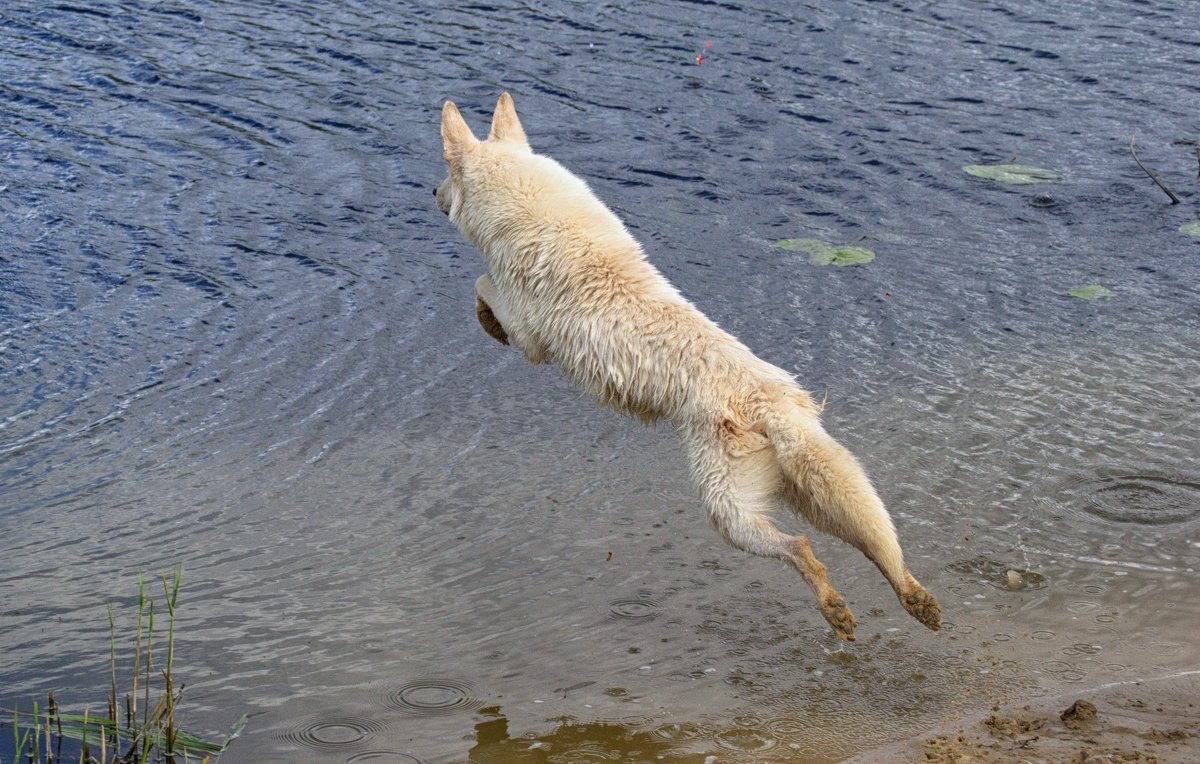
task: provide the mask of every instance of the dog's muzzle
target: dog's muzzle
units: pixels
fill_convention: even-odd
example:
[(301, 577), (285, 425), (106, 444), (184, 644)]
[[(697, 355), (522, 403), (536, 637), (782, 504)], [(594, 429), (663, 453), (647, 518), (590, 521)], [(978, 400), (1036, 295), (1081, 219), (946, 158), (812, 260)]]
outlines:
[(449, 177), (432, 190), (437, 202), (437, 208), (448, 216), (450, 211), (449, 192), (448, 184), (450, 183)]

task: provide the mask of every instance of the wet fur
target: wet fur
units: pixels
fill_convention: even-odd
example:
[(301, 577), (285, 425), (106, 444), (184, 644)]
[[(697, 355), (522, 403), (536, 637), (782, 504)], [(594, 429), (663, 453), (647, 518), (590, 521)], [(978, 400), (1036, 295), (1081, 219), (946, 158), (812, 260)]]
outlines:
[(763, 361), (695, 308), (651, 265), (619, 219), (599, 201), (584, 182), (550, 158), (532, 153), (510, 96), (504, 92), (497, 103), (488, 139), (477, 140), (452, 102), (444, 103), (441, 128), (449, 176), (435, 190), (438, 206), (482, 254), (489, 270), (476, 281), (476, 315), (489, 336), (520, 349), (531, 363), (552, 362), (601, 403), (648, 421), (667, 420), (676, 428), (689, 455), (692, 473), (712, 525), (737, 549), (790, 563), (812, 588), (822, 613), (841, 637), (852, 640), (856, 622), (812, 552), (807, 537), (782, 534), (770, 519), (775, 509), (788, 506), (817, 528), (857, 547), (879, 568), (908, 612), (932, 630), (940, 626), (940, 611), (934, 597), (908, 573), (890, 516), (855, 458), (822, 429), (818, 407), (787, 372)]

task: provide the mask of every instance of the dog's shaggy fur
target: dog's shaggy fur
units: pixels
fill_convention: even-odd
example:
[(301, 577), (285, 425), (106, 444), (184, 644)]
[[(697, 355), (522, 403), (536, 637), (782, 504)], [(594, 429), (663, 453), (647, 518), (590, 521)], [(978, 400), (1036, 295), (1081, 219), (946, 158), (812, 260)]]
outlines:
[(940, 610), (933, 596), (908, 573), (889, 514), (854, 457), (821, 428), (819, 407), (788, 373), (762, 360), (695, 308), (651, 265), (619, 219), (596, 198), (584, 182), (550, 158), (532, 153), (509, 94), (500, 95), (487, 141), (477, 140), (452, 102), (443, 105), (441, 130), (450, 176), (435, 189), (438, 206), (482, 254), (490, 271), (476, 280), (477, 317), (487, 333), (502, 343), (516, 345), (534, 365), (550, 360), (601, 403), (651, 422), (662, 418), (673, 424), (688, 450), (693, 475), (713, 526), (737, 549), (791, 563), (813, 590), (823, 614), (840, 636), (851, 641), (856, 623), (842, 597), (832, 588), (806, 537), (785, 535), (772, 523), (771, 512), (781, 505), (789, 506), (818, 528), (853, 544), (878, 566), (909, 613), (933, 630), (940, 626)]

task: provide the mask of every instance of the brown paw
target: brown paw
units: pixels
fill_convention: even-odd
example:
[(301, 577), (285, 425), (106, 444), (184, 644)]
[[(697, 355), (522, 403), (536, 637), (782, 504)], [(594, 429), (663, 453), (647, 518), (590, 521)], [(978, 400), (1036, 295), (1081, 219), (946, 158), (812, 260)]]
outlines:
[(932, 630), (940, 629), (941, 615), (940, 608), (933, 595), (916, 582), (912, 581), (913, 589), (900, 596), (900, 601), (903, 607), (915, 618), (924, 625)]
[(490, 307), (482, 300), (476, 297), (476, 315), (479, 322), (487, 333), (503, 345), (509, 345), (509, 340), (506, 331), (495, 317)]
[(857, 625), (856, 621), (841, 596), (836, 595), (827, 597), (819, 603), (821, 612), (840, 638), (846, 641), (855, 641), (854, 631)]

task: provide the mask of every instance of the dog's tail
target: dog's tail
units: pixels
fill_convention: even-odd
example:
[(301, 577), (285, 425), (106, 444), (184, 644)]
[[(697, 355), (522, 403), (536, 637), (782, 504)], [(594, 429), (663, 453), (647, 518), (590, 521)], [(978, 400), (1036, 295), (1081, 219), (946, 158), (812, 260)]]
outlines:
[(894, 526), (887, 511), (855, 457), (824, 430), (819, 420), (819, 410), (803, 392), (798, 390), (782, 390), (770, 398), (762, 413), (762, 420), (785, 479), (785, 493), (791, 504), (817, 529), (834, 535), (853, 545), (873, 561), (898, 592), (905, 586), (907, 572)]

